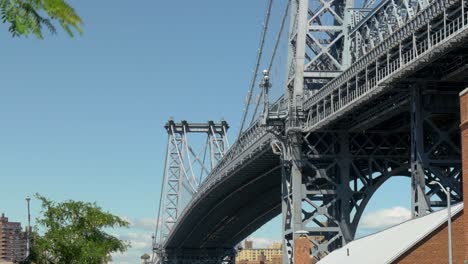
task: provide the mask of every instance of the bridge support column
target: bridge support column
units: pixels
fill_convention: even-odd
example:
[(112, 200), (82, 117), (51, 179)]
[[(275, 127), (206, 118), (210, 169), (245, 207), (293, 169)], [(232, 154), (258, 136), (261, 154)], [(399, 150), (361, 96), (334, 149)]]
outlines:
[(428, 184), (432, 181), (438, 181), (445, 187), (450, 187), (452, 191), (452, 202), (457, 202), (462, 201), (461, 168), (460, 130), (458, 126), (460, 121), (458, 100), (457, 93), (448, 91), (444, 93), (437, 92), (433, 92), (435, 87), (425, 84), (423, 85), (419, 84), (412, 88), (411, 123), (411, 165), (412, 199), (412, 209), (413, 217), (416, 217), (425, 215), (436, 207), (445, 207), (447, 204), (446, 197), (437, 186)]
[[(283, 209), (285, 240), (287, 258), (284, 263), (292, 263), (294, 248), (293, 239), (305, 232), (312, 244), (311, 255), (316, 260), (320, 260), (330, 252), (343, 246), (354, 238), (359, 221), (367, 204), (377, 189), (388, 179), (393, 176), (409, 176), (408, 172), (409, 168), (408, 161), (410, 144), (408, 134), (394, 131), (367, 133), (350, 133), (343, 131), (327, 131), (311, 133), (303, 136), (302, 140), (300, 161), (295, 163), (286, 160), (283, 172)], [(298, 220), (299, 209), (301, 213), (301, 224), (293, 222)], [(296, 164), (300, 172), (294, 172), (291, 168)], [(300, 181), (293, 180), (300, 175)], [(293, 199), (295, 195), (301, 199)]]
[(284, 159), (284, 164), (282, 174), (282, 185), (283, 234), (284, 238), (283, 255), (283, 263), (293, 263), (294, 242), (300, 235), (300, 231), (303, 231), (302, 216), (302, 206), (301, 206), (304, 194), (303, 194), (302, 171), (302, 135), (294, 134), (288, 137), (287, 148)]
[(302, 208), (304, 215), (303, 223), (304, 229), (308, 231), (313, 244), (312, 253), (315, 259), (319, 260), (325, 256), (330, 252), (341, 247), (354, 238), (355, 229), (350, 221), (351, 207), (352, 191), (349, 186), (350, 178), (351, 158), (349, 146), (349, 133), (342, 132), (327, 132), (314, 135), (307, 135), (305, 139), (305, 143), (303, 151), (304, 165), (303, 188), (305, 192)]
[(426, 180), (424, 168), (424, 164), (427, 163), (427, 158), (424, 152), (424, 140), (423, 136), (424, 132), (423, 123), (423, 110), (421, 106), (421, 87), (417, 84), (412, 91), (411, 120), (411, 175), (412, 197), (412, 215), (415, 217), (426, 215), (430, 209), (430, 204), (429, 197), (426, 196)]
[(340, 134), (332, 133), (326, 133), (319, 135), (311, 135), (291, 140), (290, 145), (292, 149), (283, 171), (283, 205), (285, 254), (283, 263), (291, 263), (296, 258), (293, 253), (297, 251), (294, 241), (305, 235), (312, 242), (311, 255), (317, 261), (333, 250), (340, 247), (353, 239), (355, 231), (350, 222), (350, 215), (351, 207), (349, 202), (352, 197), (352, 192), (349, 186), (350, 156), (349, 151), (348, 136), (345, 132)]

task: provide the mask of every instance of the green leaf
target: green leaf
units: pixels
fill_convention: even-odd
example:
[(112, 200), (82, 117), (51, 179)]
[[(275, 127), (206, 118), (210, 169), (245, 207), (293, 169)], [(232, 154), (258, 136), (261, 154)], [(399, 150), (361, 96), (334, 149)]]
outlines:
[(43, 38), (43, 28), (47, 29), (50, 33), (55, 34), (57, 31), (54, 22), (60, 25), (69, 36), (73, 37), (75, 32), (82, 34), (82, 29), (83, 21), (72, 7), (68, 3), (63, 0), (0, 0), (0, 13), (3, 24), (4, 23), (10, 24), (9, 29), (10, 33), (14, 36), (28, 36), (32, 34), (39, 38)]
[[(110, 254), (116, 252), (123, 252), (127, 250), (130, 244), (115, 237), (105, 232), (106, 229), (118, 227), (129, 227), (128, 222), (108, 212), (103, 211), (97, 204), (71, 200), (60, 203), (56, 203), (36, 193), (36, 198), (42, 202), (42, 216), (36, 219), (38, 226), (35, 227), (35, 231), (33, 237), (32, 255), (31, 260), (38, 264), (53, 263), (85, 263), (94, 264), (101, 263), (109, 258)], [(40, 236), (37, 230), (41, 230), (44, 234)]]

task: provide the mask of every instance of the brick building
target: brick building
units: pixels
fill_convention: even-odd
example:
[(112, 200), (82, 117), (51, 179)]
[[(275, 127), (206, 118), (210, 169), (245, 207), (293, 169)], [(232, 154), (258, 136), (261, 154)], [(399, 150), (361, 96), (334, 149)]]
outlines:
[(0, 262), (15, 262), (24, 260), (26, 256), (26, 233), (22, 231), (21, 223), (15, 222), (9, 222), (7, 217), (3, 213), (0, 218)]
[[(359, 239), (354, 240), (342, 248), (334, 251), (317, 263), (320, 264), (336, 264), (340, 263), (353, 264), (433, 264), (448, 264), (448, 244), (447, 221), (447, 208), (425, 216), (407, 221), (395, 226)], [(452, 231), (453, 250), (454, 264), (463, 264), (463, 202), (452, 206), (452, 218), (453, 222)], [(305, 262), (300, 264), (312, 263)]]
[[(460, 123), (462, 142), (462, 153), (463, 175), (463, 199), (466, 203), (468, 200), (468, 87), (460, 95), (460, 103), (461, 125)], [(468, 216), (464, 218), (464, 227), (463, 231), (464, 235), (463, 239), (464, 241), (464, 258), (465, 264), (468, 264)]]
[(236, 259), (236, 264), (281, 264), (282, 258), (282, 247), (281, 243), (274, 243), (270, 246), (268, 248), (256, 249), (253, 248), (253, 242), (245, 239), (244, 245), (245, 245), (244, 249), (239, 250)]

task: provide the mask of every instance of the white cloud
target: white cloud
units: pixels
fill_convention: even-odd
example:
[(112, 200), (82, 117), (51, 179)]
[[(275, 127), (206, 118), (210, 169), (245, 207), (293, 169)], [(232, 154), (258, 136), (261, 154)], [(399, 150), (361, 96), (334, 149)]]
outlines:
[(123, 219), (130, 223), (130, 228), (134, 228), (143, 230), (148, 231), (154, 232), (156, 228), (156, 222), (157, 222), (155, 218), (147, 218), (149, 217), (143, 218), (136, 218), (132, 219), (124, 216), (124, 217), (121, 218)]
[(116, 234), (112, 234), (120, 239), (121, 239), (131, 243), (131, 247), (127, 251), (122, 254), (118, 253), (112, 255), (113, 259), (113, 264), (129, 264), (140, 263), (140, 257), (145, 253), (151, 255), (152, 241), (151, 234), (144, 233), (130, 232), (127, 233)]
[(151, 234), (145, 234), (133, 232), (128, 232), (130, 233), (126, 233), (117, 235), (118, 238), (123, 240), (128, 241), (131, 243), (131, 248), (134, 249), (151, 249), (152, 247), (152, 239)]
[(132, 227), (154, 232), (156, 227), (156, 219), (152, 218), (140, 218), (138, 219), (134, 219), (136, 220), (132, 221)]
[(123, 216), (122, 218), (130, 223), (129, 229), (122, 228), (113, 230), (112, 235), (120, 239), (130, 243), (131, 246), (125, 253), (121, 254), (118, 253), (112, 254), (113, 260), (112, 264), (131, 264), (140, 263), (140, 257), (146, 253), (150, 255), (152, 254), (152, 235), (154, 234), (156, 226), (156, 218), (132, 218)]
[(360, 227), (364, 229), (380, 230), (398, 224), (411, 218), (411, 211), (407, 208), (396, 206), (398, 207), (394, 207), (387, 209), (383, 209), (372, 212), (364, 215), (360, 223)]

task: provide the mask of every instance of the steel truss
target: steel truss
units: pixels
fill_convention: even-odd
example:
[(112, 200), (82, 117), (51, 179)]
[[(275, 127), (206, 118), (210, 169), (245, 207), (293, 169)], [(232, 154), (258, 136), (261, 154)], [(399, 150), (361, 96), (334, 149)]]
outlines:
[[(367, 100), (371, 97), (393, 88), (391, 83), (400, 79), (426, 65), (447, 49), (459, 44), (462, 39), (468, 37), (468, 15), (466, 11), (466, 1), (440, 0), (435, 0), (430, 2), (426, 8), (422, 9), (411, 19), (392, 34), (381, 41), (372, 49), (364, 55), (338, 77), (334, 79), (318, 92), (305, 98), (303, 106), (307, 120), (304, 124), (305, 130), (310, 131), (314, 129), (319, 129), (341, 115), (346, 111), (352, 111), (353, 107), (363, 101)], [(374, 16), (369, 16), (369, 20)]]
[(367, 204), (379, 187), (392, 176), (405, 176), (411, 178), (413, 217), (423, 216), (438, 207), (445, 207), (447, 203), (445, 194), (436, 186), (427, 184), (435, 180), (452, 189), (452, 202), (462, 202), (460, 133), (459, 126), (459, 107), (457, 93), (448, 91), (442, 92), (433, 84), (421, 83), (410, 88), (410, 93), (405, 96), (410, 98), (410, 121), (406, 125), (395, 130), (360, 133), (350, 132), (346, 129), (330, 131), (315, 131), (304, 134), (299, 138), (285, 135), (283, 139), (284, 145), (283, 164), (283, 221), (285, 252), (283, 263), (293, 263), (293, 252), (294, 240), (298, 231), (307, 231), (313, 246), (311, 254), (318, 261), (334, 250), (353, 240), (361, 217)]
[(368, 15), (361, 20), (350, 32), (351, 44), (351, 50), (352, 62), (356, 62), (360, 58), (368, 53), (387, 38), (401, 28), (412, 19), (420, 12), (430, 5), (434, 0), (388, 0), (380, 2), (378, 6), (370, 11)]
[[(160, 258), (162, 251), (162, 246), (179, 217), (181, 213), (192, 198), (198, 191), (200, 186), (210, 172), (223, 157), (226, 151), (229, 147), (226, 135), (229, 125), (224, 121), (217, 123), (210, 121), (203, 124), (184, 121), (180, 123), (176, 123), (171, 119), (165, 126), (168, 136), (164, 176), (155, 237), (154, 238), (154, 248)], [(188, 140), (188, 134), (206, 134), (206, 140), (204, 146), (195, 146), (190, 144)]]
[[(409, 169), (410, 139), (406, 133), (386, 132), (364, 133), (350, 133), (339, 131), (328, 131), (311, 133), (304, 135), (299, 145), (301, 152), (296, 154), (301, 158), (296, 160), (285, 160), (283, 184), (283, 210), (284, 230), (287, 257), (282, 263), (292, 263), (293, 242), (296, 231), (307, 231), (313, 245), (312, 256), (319, 260), (335, 249), (339, 248), (353, 239), (360, 219), (367, 204), (377, 189), (392, 176), (410, 176)], [(299, 169), (301, 177), (297, 180), (292, 163)]]
[(349, 50), (350, 44), (348, 36), (349, 25), (351, 20), (351, 13), (345, 10), (352, 8), (354, 4), (354, 0), (321, 0), (317, 1), (305, 0), (291, 0), (289, 39), (288, 81), (287, 86), (291, 88), (295, 86), (294, 82), (297, 82), (299, 77), (304, 79), (300, 81), (300, 86), (305, 85), (307, 91), (319, 89), (333, 78), (337, 77), (342, 71), (349, 67), (351, 60), (349, 52), (343, 52)]

